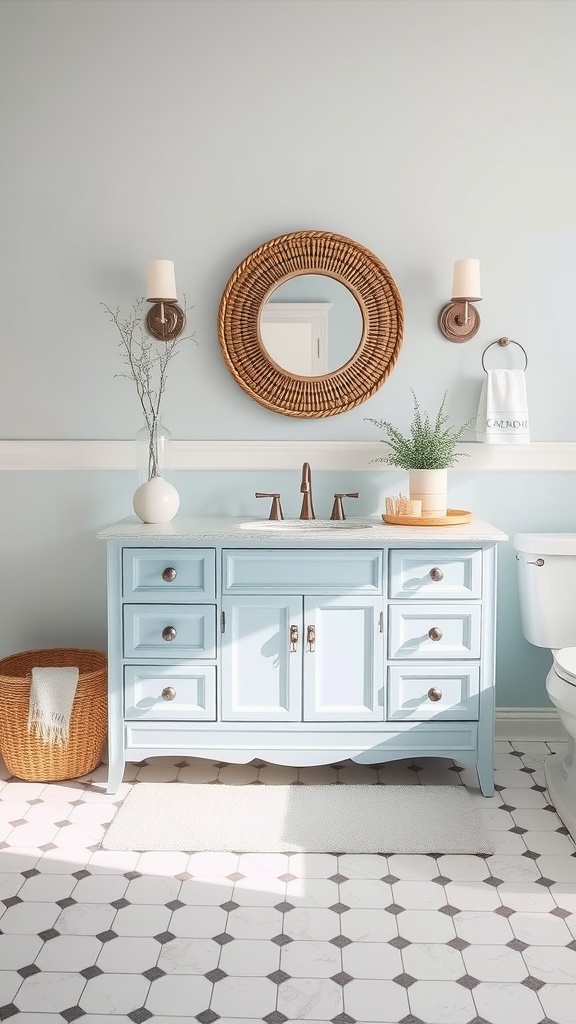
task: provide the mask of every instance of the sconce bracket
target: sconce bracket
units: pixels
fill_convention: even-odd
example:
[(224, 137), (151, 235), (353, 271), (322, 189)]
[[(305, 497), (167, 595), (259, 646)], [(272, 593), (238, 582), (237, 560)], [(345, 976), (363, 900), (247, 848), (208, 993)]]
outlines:
[[(185, 313), (178, 304), (157, 302), (152, 305), (146, 316), (146, 327), (149, 334), (161, 341), (173, 341), (181, 334), (185, 324)], [(163, 309), (164, 319), (161, 318)]]
[[(452, 302), (445, 305), (440, 312), (438, 319), (438, 326), (442, 334), (451, 342), (461, 343), (469, 340), (475, 336), (480, 326), (480, 316), (478, 311), (472, 303)], [(464, 315), (466, 304), (468, 309), (468, 319), (464, 321)]]

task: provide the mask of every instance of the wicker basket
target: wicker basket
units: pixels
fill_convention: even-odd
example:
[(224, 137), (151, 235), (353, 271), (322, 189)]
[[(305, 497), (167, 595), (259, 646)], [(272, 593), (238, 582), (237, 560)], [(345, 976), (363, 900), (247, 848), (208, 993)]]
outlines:
[[(0, 659), (0, 751), (10, 773), (26, 781), (57, 781), (79, 777), (93, 770), (99, 765), (107, 728), (107, 660), (105, 654), (94, 650), (69, 648), (53, 648), (26, 651)], [(64, 745), (48, 744), (27, 729), (32, 667), (65, 667), (74, 666), (79, 668), (79, 676), (70, 721), (68, 742)]]

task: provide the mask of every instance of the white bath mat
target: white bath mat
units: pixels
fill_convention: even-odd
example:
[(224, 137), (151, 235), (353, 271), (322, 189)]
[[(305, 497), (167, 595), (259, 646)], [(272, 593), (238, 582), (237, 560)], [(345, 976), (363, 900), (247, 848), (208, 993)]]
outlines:
[(117, 813), (102, 841), (104, 849), (135, 851), (183, 851), (381, 853), (401, 853), (490, 854), (494, 849), (469, 794), (463, 786), (303, 785), (255, 785), (237, 786), (173, 783), (135, 783)]

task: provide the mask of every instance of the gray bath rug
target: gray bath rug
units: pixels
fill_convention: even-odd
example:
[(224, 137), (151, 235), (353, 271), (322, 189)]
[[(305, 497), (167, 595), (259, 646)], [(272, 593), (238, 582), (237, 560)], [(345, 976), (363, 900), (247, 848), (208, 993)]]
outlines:
[(230, 786), (175, 783), (138, 783), (133, 786), (104, 835), (102, 845), (106, 850), (161, 851), (303, 852), (320, 853), (491, 854), (494, 849), (470, 796), (463, 786), (301, 785)]

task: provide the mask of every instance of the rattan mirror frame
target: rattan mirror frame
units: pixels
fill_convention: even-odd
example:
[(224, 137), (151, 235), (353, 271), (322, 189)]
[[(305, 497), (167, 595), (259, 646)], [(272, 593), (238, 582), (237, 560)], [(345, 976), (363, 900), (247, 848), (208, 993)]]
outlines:
[[(346, 237), (324, 231), (301, 231), (275, 237), (252, 252), (240, 263), (230, 278), (221, 299), (218, 317), (219, 342), (226, 365), (240, 387), (253, 399), (266, 408), (284, 415), (303, 418), (327, 417), (345, 412), (363, 403), (381, 387), (394, 368), (402, 342), (403, 308), (400, 293), (387, 268), (372, 252)], [(339, 281), (348, 288), (360, 306), (363, 319), (362, 337), (351, 359), (336, 370), (319, 377), (301, 377), (284, 370), (268, 357), (262, 342), (259, 325), (261, 309), (274, 289), (285, 280), (303, 273), (325, 274)]]

